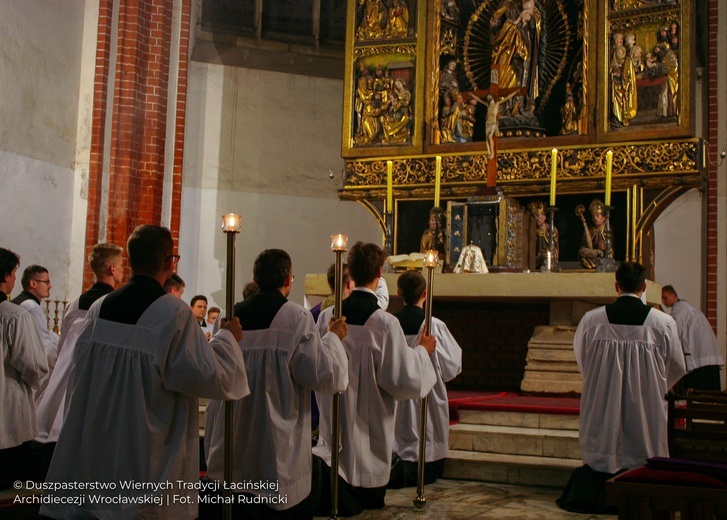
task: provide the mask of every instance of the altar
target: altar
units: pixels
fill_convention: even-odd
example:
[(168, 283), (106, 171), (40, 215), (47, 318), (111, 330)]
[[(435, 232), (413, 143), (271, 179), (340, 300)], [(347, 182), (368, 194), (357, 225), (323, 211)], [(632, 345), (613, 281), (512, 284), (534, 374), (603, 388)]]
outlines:
[[(581, 393), (581, 376), (573, 356), (572, 341), (576, 326), (586, 311), (616, 299), (614, 273), (575, 272), (571, 273), (503, 273), (479, 275), (473, 274), (433, 274), (433, 315), (444, 321), (463, 349), (463, 372), (448, 386), (453, 389), (472, 390), (505, 390), (536, 394), (568, 395)], [(307, 274), (305, 290), (307, 302), (311, 307), (330, 293), (324, 274)], [(390, 300), (388, 311), (395, 313), (402, 307), (402, 301), (396, 294), (397, 273), (386, 273), (384, 277), (389, 288)], [(651, 305), (660, 305), (661, 285), (647, 279), (646, 301)]]

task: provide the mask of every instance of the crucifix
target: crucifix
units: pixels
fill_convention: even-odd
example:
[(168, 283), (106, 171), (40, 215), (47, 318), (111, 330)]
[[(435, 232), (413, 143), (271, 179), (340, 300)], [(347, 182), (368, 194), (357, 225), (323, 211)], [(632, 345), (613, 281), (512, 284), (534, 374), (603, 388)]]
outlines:
[(487, 107), (486, 132), (486, 143), (488, 155), (487, 170), (487, 184), (488, 188), (496, 187), (497, 159), (496, 161), (498, 136), (499, 130), (498, 123), (500, 106), (517, 94), (525, 95), (526, 88), (520, 87), (499, 89), (499, 64), (493, 64), (491, 68), (491, 75), (490, 88), (488, 89), (474, 91), (469, 93), (472, 98)]

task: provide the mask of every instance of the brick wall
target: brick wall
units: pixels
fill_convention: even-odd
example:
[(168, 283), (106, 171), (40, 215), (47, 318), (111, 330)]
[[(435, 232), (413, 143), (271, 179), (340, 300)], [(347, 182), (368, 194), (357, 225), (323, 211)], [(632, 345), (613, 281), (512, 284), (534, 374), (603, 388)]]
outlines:
[(482, 390), (519, 391), (525, 368), (528, 343), (536, 326), (549, 324), (549, 302), (455, 302), (434, 300), (433, 305), (433, 315), (444, 321), (463, 350), (463, 369), (461, 374), (446, 386), (451, 389), (474, 390)]
[[(173, 136), (172, 194), (171, 229), (176, 240), (179, 235), (182, 166), (189, 49), (191, 0), (182, 0), (180, 41), (172, 41), (174, 0), (123, 0), (118, 3), (118, 25), (113, 24), (113, 0), (100, 0), (98, 28), (89, 189), (89, 207), (86, 246), (87, 253), (104, 233), (107, 241), (123, 246), (136, 225), (144, 223), (160, 224), (162, 220), (166, 143), (167, 135)], [(102, 208), (101, 188), (105, 161), (110, 165), (108, 207)], [(170, 55), (177, 44), (180, 50), (178, 78), (170, 78)], [(172, 132), (168, 132), (167, 111), (168, 106), (176, 106), (177, 111)], [(94, 277), (86, 265), (84, 273), (84, 289), (90, 285)], [(177, 82), (176, 99), (170, 100), (170, 81)], [(113, 94), (111, 107), (106, 102), (110, 88)], [(104, 145), (109, 142), (109, 156), (105, 158)], [(112, 53), (112, 40), (116, 40), (116, 53)], [(108, 216), (102, 234), (103, 214)], [(105, 134), (110, 117), (110, 135)], [(113, 66), (114, 76), (109, 77)]]
[[(717, 220), (718, 214), (717, 202), (718, 193), (717, 169), (708, 162), (717, 162), (720, 149), (718, 143), (718, 112), (715, 108), (706, 112), (707, 126), (706, 140), (710, 143), (707, 165), (708, 186), (706, 192), (706, 202), (707, 206), (706, 215), (707, 222), (706, 231), (706, 254), (707, 258), (706, 273), (706, 315), (712, 327), (716, 330), (717, 324), (717, 298), (718, 224)], [(719, 99), (717, 71), (718, 37), (718, 8), (719, 0), (710, 0), (708, 17), (709, 45), (708, 65), (706, 69), (707, 85), (707, 97), (705, 107), (716, 107), (727, 102), (727, 94), (722, 93), (723, 99)]]

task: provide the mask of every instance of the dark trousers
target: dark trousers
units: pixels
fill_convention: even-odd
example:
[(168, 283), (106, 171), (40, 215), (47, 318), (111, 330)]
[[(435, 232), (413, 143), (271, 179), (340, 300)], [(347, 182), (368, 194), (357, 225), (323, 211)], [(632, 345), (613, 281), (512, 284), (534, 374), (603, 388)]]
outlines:
[(29, 459), (31, 440), (17, 446), (0, 450), (0, 489), (6, 489), (11, 487), (15, 481), (19, 481), (23, 482), (27, 479), (31, 479), (32, 473), (30, 469)]
[(681, 394), (685, 394), (688, 389), (714, 391), (721, 391), (720, 367), (717, 365), (708, 365), (700, 367), (685, 375), (675, 386), (675, 390)]
[[(387, 485), (387, 489), (398, 489), (406, 487), (414, 487), (418, 485), (418, 462), (406, 461), (401, 460), (399, 457), (395, 457), (391, 470), (389, 483)], [(445, 458), (436, 461), (426, 462), (424, 468), (424, 484), (431, 484), (441, 477), (444, 471)]]
[[(385, 503), (386, 487), (368, 488), (352, 486), (338, 475), (338, 516), (344, 517), (353, 516), (359, 514), (365, 510), (374, 509), (380, 509), (385, 507)], [(314, 456), (314, 460), (319, 459), (323, 471), (323, 475), (321, 488), (321, 499), (316, 512), (316, 516), (329, 516), (331, 511), (331, 481), (330, 477), (331, 471), (330, 467), (318, 457)]]

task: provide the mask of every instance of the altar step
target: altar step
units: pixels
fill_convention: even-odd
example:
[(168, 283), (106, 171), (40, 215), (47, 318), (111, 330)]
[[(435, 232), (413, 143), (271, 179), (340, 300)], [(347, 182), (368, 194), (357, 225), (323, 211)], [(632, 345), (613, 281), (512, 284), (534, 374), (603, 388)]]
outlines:
[(459, 410), (459, 423), (450, 426), (450, 451), (445, 467), (444, 478), (473, 480), (523, 485), (554, 487), (564, 487), (573, 469), (582, 465), (578, 439), (578, 416), (553, 414), (470, 410)]

